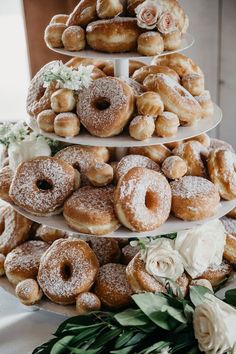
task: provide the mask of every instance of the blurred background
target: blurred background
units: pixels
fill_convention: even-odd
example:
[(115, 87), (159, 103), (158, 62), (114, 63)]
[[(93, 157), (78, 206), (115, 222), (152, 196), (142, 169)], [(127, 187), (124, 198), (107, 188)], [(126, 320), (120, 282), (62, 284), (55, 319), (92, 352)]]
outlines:
[[(0, 89), (0, 121), (12, 121), (23, 120), (25, 116), (25, 99), (30, 78), (47, 62), (54, 59), (61, 59), (65, 61), (68, 59), (50, 51), (46, 46), (43, 39), (44, 30), (53, 15), (60, 13), (70, 13), (77, 4), (79, 0), (0, 0), (0, 29), (1, 51), (0, 66), (1, 70)], [(236, 148), (235, 136), (236, 132), (236, 0), (179, 0), (190, 19), (190, 25), (189, 32), (195, 36), (195, 45), (183, 53), (190, 56), (203, 69), (206, 79), (206, 87), (210, 90), (213, 100), (223, 109), (223, 121), (220, 126), (213, 131), (211, 135), (228, 141)]]

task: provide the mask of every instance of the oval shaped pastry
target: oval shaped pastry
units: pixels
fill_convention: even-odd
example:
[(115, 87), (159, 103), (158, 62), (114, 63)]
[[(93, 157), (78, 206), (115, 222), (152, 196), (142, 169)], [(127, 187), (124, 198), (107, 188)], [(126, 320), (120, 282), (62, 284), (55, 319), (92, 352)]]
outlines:
[(163, 162), (167, 157), (171, 155), (171, 152), (166, 146), (162, 145), (152, 145), (154, 146), (137, 147), (133, 147), (129, 148), (128, 152), (129, 154), (133, 154), (142, 155), (147, 157), (159, 164)]
[(127, 172), (123, 177), (121, 177), (116, 188), (114, 197), (116, 213), (121, 223), (132, 231), (140, 232), (153, 230), (163, 224), (167, 219), (169, 217), (171, 204), (171, 192), (170, 187), (165, 177), (158, 172), (139, 167), (134, 167)]
[(82, 315), (92, 311), (96, 311), (100, 310), (101, 306), (101, 302), (100, 300), (94, 293), (90, 292), (84, 292), (80, 294), (79, 294), (76, 299), (76, 310), (79, 315)]
[(42, 298), (43, 294), (42, 290), (40, 289), (36, 280), (32, 279), (26, 279), (17, 284), (17, 285), (15, 290), (17, 298), (26, 306), (30, 306), (38, 302)]
[(151, 138), (154, 132), (155, 128), (154, 117), (153, 117), (149, 115), (140, 115), (133, 118), (129, 126), (129, 133), (131, 137), (137, 140), (143, 141), (144, 140)]
[(123, 7), (122, 3), (118, 0), (98, 0), (96, 6), (97, 13), (99, 18), (103, 19), (112, 18), (117, 16), (123, 12)]
[(178, 74), (172, 69), (166, 66), (156, 65), (147, 65), (149, 66), (144, 66), (135, 71), (132, 76), (133, 79), (142, 84), (146, 77), (151, 74), (157, 74), (161, 73), (166, 75), (170, 77), (177, 82), (180, 82), (180, 78)]
[(120, 255), (120, 251), (119, 244), (117, 240), (113, 238), (95, 237), (89, 237), (87, 241), (94, 252), (99, 262), (100, 267), (101, 266), (108, 263), (114, 262), (114, 263), (119, 261)]
[(55, 214), (60, 212), (63, 204), (68, 197), (73, 192), (75, 180), (75, 173), (73, 167), (67, 163), (58, 159), (49, 157), (38, 157), (20, 164), (13, 179), (10, 190), (10, 197), (14, 203), (32, 214), (42, 216)]
[(68, 304), (75, 303), (76, 299), (79, 294), (90, 290), (95, 280), (99, 266), (98, 261), (94, 253), (85, 241), (77, 239), (62, 240), (62, 239), (54, 242), (43, 256), (41, 259), (38, 275), (38, 282), (44, 293), (51, 301), (61, 304)]
[(145, 92), (136, 98), (136, 104), (138, 112), (141, 115), (149, 115), (155, 117), (163, 113), (164, 109), (164, 105), (159, 94), (154, 92)]
[(216, 188), (213, 183), (204, 178), (200, 177), (192, 176), (185, 176), (178, 180), (171, 182), (170, 184), (172, 192), (172, 206), (171, 210), (175, 216), (183, 220), (189, 221), (196, 220), (201, 220), (215, 215), (219, 206), (220, 198), (219, 194)]
[(187, 165), (185, 161), (181, 158), (178, 156), (171, 156), (164, 160), (164, 161), (161, 168), (162, 171), (166, 177), (173, 180), (178, 179), (184, 176), (187, 172)]
[(69, 235), (66, 232), (56, 229), (51, 228), (45, 225), (40, 225), (37, 229), (35, 235), (35, 239), (39, 239), (43, 241), (51, 244), (52, 243), (56, 240), (61, 238), (65, 238)]
[(98, 79), (91, 84), (88, 89), (81, 90), (78, 95), (77, 113), (83, 125), (92, 135), (100, 137), (108, 137), (117, 135), (121, 132), (133, 113), (134, 105), (134, 98), (133, 91), (129, 85), (117, 78), (106, 77)]
[(96, 7), (96, 0), (81, 0), (70, 15), (68, 20), (67, 21), (67, 26), (74, 26), (72, 25), (80, 26), (84, 26), (88, 25), (91, 21), (93, 21), (97, 18)]
[(216, 267), (213, 266), (208, 268), (204, 273), (197, 278), (198, 279), (205, 279), (209, 281), (211, 283), (212, 287), (217, 287), (229, 278), (233, 271), (233, 266), (228, 263), (224, 261), (223, 261), (220, 266)]

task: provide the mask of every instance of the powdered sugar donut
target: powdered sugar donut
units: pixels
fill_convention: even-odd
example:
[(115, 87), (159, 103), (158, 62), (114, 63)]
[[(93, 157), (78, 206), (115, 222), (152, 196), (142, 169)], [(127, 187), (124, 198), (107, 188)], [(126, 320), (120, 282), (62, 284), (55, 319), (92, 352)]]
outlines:
[(147, 66), (144, 66), (135, 71), (132, 77), (133, 79), (142, 84), (147, 76), (151, 74), (157, 74), (162, 73), (170, 77), (177, 82), (180, 82), (180, 78), (178, 74), (173, 70), (166, 66), (158, 65), (151, 65)]
[(16, 295), (23, 304), (26, 305), (30, 306), (38, 302), (42, 298), (43, 294), (42, 290), (39, 287), (38, 283), (33, 279), (26, 279), (17, 284), (16, 289), (15, 288)]
[(165, 176), (168, 178), (173, 180), (178, 179), (184, 176), (187, 172), (187, 167), (188, 169), (186, 162), (178, 156), (169, 156), (163, 163), (161, 169)]
[(101, 302), (99, 298), (94, 293), (88, 292), (84, 292), (80, 294), (79, 294), (76, 299), (76, 310), (79, 315), (82, 315), (92, 311), (96, 311), (100, 310), (101, 306)]

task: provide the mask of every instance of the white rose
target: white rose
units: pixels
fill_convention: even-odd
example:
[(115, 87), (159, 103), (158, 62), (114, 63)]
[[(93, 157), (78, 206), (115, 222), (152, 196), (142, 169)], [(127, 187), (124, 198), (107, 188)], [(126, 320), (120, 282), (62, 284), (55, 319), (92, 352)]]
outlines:
[(198, 226), (190, 230), (182, 231), (177, 233), (177, 237), (175, 241), (175, 248), (181, 255), (183, 264), (185, 269), (192, 278), (195, 278), (203, 273), (208, 267), (213, 266), (219, 266), (222, 262), (225, 243), (226, 238), (225, 229), (223, 225), (220, 220), (214, 220), (199, 226)]
[(165, 277), (175, 281), (183, 274), (184, 270), (181, 258), (178, 252), (173, 248), (174, 244), (172, 240), (164, 239), (166, 238), (162, 238), (155, 241), (155, 243), (147, 247), (144, 257), (145, 267), (147, 272), (163, 284), (167, 283)]
[(201, 304), (197, 306), (193, 315), (193, 322), (195, 337), (198, 341), (199, 346), (200, 350), (208, 354), (222, 354), (228, 352), (232, 353), (236, 353), (236, 310), (232, 307), (212, 295), (208, 294), (205, 301)]

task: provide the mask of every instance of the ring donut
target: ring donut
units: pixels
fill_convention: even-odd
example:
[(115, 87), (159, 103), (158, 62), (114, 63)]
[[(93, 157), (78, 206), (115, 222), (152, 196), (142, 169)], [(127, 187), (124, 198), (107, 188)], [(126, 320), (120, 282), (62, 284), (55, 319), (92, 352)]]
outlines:
[(68, 20), (67, 21), (67, 26), (86, 26), (97, 18), (96, 7), (96, 0), (81, 0), (70, 15)]

